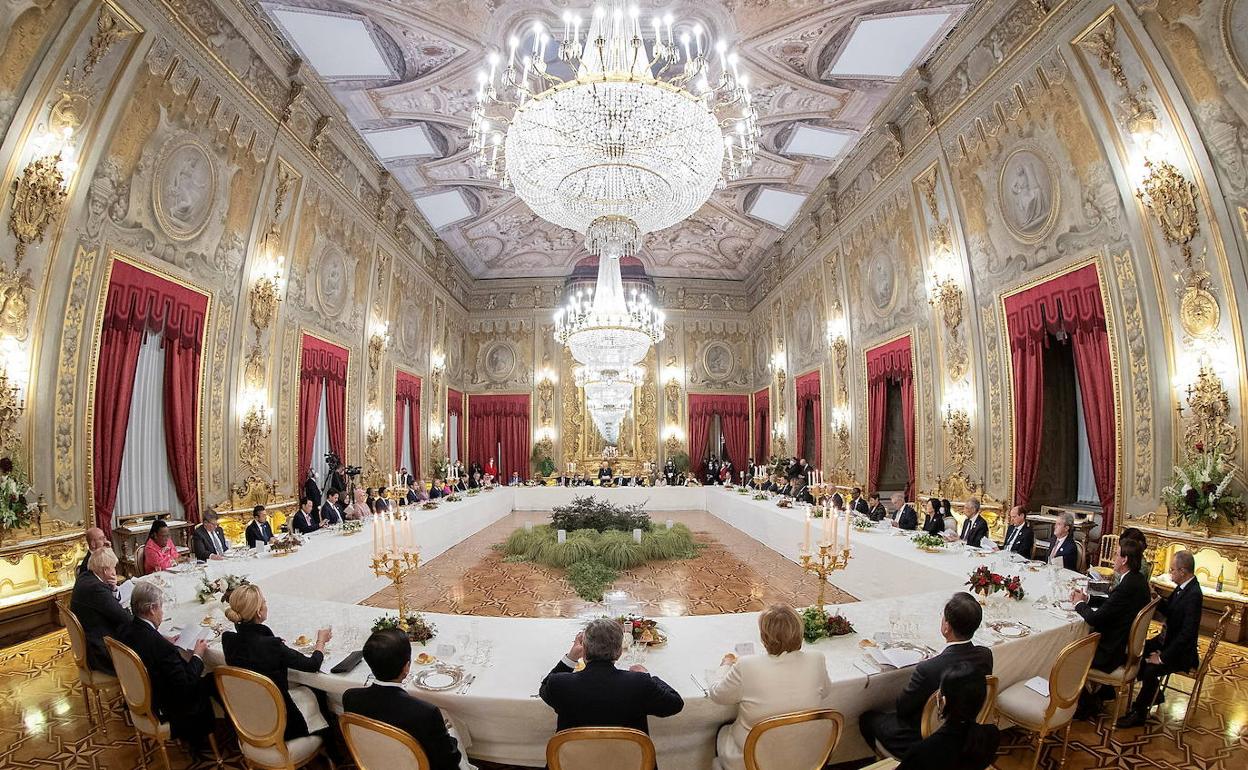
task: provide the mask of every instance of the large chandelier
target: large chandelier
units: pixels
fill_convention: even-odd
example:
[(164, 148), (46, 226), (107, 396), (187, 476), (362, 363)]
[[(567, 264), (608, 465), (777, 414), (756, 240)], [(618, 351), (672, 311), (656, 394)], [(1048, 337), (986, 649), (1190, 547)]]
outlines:
[(541, 218), (584, 234), (588, 251), (603, 258), (635, 255), (643, 235), (676, 224), (698, 211), (716, 187), (747, 172), (758, 146), (757, 115), (750, 101), (747, 76), (740, 73), (738, 59), (721, 40), (712, 47), (701, 24), (674, 27), (671, 14), (653, 18), (649, 33), (644, 36), (638, 9), (613, 0), (595, 6), (583, 40), (581, 16), (564, 12), (563, 34), (549, 63), (546, 54), (553, 39), (540, 22), (531, 25), (532, 49), (520, 50), (520, 40), (513, 36), (505, 68), (496, 52), (487, 57), (488, 70), (479, 74), (478, 105), (472, 116), (471, 143), (483, 173), (515, 191)]
[(601, 370), (623, 373), (641, 362), (651, 346), (664, 338), (665, 315), (652, 304), (648, 295), (634, 288), (626, 295), (623, 286), (618, 258), (599, 258), (596, 290), (580, 289), (570, 296), (565, 306), (556, 312), (554, 337), (561, 344), (567, 346), (575, 359), (583, 365)]
[(634, 389), (644, 382), (644, 368), (634, 366), (621, 369), (594, 365), (576, 367), (573, 371), (574, 383), (585, 391), (587, 409), (593, 422), (609, 445), (617, 443), (622, 422), (632, 407)]

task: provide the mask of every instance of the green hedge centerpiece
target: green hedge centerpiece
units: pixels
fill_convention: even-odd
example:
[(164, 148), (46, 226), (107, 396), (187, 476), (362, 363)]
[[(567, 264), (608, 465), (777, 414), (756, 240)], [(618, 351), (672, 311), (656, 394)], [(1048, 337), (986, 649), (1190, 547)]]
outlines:
[[(507, 563), (530, 562), (566, 571), (566, 576), (578, 596), (588, 601), (599, 601), (621, 571), (637, 567), (649, 561), (686, 559), (695, 557), (699, 548), (687, 526), (675, 523), (671, 528), (655, 528), (640, 506), (619, 507), (590, 496), (574, 498), (571, 505), (554, 508), (550, 524), (515, 530), (499, 547)], [(558, 530), (566, 532), (564, 542), (559, 542)], [(634, 530), (641, 530), (640, 542), (634, 539)]]
[(1197, 444), (1195, 453), (1185, 464), (1175, 467), (1173, 480), (1170, 486), (1163, 488), (1161, 495), (1168, 508), (1170, 520), (1175, 523), (1182, 522), (1191, 527), (1207, 527), (1220, 521), (1234, 523), (1244, 517), (1244, 507), (1240, 496), (1229, 494), (1228, 490), (1237, 468), (1228, 461), (1224, 454), (1218, 451), (1205, 452), (1202, 444)]
[(912, 542), (921, 550), (931, 552), (935, 552), (945, 548), (946, 542), (942, 536), (926, 533), (920, 533), (915, 535), (911, 538)]
[[(429, 621), (421, 613), (411, 613), (407, 616), (406, 623), (407, 627), (405, 631), (411, 641), (424, 645), (436, 636), (437, 628), (435, 624)], [(402, 630), (399, 618), (395, 616), (383, 616), (375, 621), (371, 629), (374, 632), (383, 630), (396, 629)]]
[(808, 642), (815, 642), (822, 638), (848, 635), (856, 631), (848, 619), (839, 613), (829, 614), (820, 606), (811, 606), (802, 611), (803, 629), (803, 637)]

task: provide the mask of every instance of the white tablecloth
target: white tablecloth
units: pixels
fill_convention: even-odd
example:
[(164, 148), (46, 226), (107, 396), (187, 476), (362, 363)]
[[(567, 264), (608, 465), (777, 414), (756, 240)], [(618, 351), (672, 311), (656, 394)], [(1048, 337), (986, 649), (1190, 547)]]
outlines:
[(587, 487), (564, 487), (545, 486), (541, 487), (514, 487), (515, 510), (550, 510), (556, 506), (569, 505), (575, 497), (592, 495), (622, 506), (642, 504), (650, 511), (702, 510), (706, 508), (706, 487), (617, 487), (609, 488)]
[[(929, 554), (917, 551), (907, 538), (882, 533), (854, 534), (854, 557), (848, 570), (838, 573), (832, 582), (868, 599), (840, 608), (856, 627), (856, 634), (812, 645), (826, 655), (833, 688), (826, 703), (845, 715), (847, 729), (833, 758), (837, 762), (870, 756), (856, 729), (858, 716), (866, 709), (890, 707), (910, 675), (904, 670), (868, 676), (854, 664), (863, 660), (859, 641), (890, 629), (892, 620), (906, 618), (917, 626), (917, 640), (940, 650), (940, 608), (982, 558), (959, 553)], [(440, 644), (457, 645), (462, 634), (491, 649), (488, 662), (466, 664), (479, 677), (465, 695), (412, 691), (443, 708), (458, 726), (473, 757), (538, 768), (544, 764), (544, 745), (556, 726), (553, 712), (535, 697), (542, 678), (565, 652), (582, 621), (575, 619), (501, 618), (426, 614), (439, 628), (430, 652)], [(367, 585), (379, 586), (364, 564), (371, 543), (367, 530), (357, 536), (320, 535), (293, 556), (213, 563), (211, 571), (241, 573), (240, 564), (265, 589), (270, 608), (269, 626), (289, 641), (329, 624), (335, 633), (325, 671), (346, 653), (361, 646), (373, 621), (385, 611), (349, 603)], [(718, 726), (733, 719), (736, 709), (710, 703), (689, 675), (705, 680), (723, 654), (748, 641), (761, 653), (756, 613), (659, 618), (670, 639), (664, 648), (647, 652), (643, 664), (678, 690), (687, 701), (682, 714), (649, 722), (664, 770), (703, 770), (711, 765)], [(1008, 641), (992, 638), (995, 668), (1003, 687), (1046, 672), (1062, 647), (1087, 631), (1080, 620), (1055, 615), (1033, 602), (1048, 595), (1050, 572), (1022, 572), (1028, 599), (1003, 605), (1006, 613), (1034, 629), (1029, 637)], [(754, 501), (724, 489), (665, 490), (680, 509), (704, 508), (793, 559), (802, 531), (802, 511), (780, 509), (769, 501)], [(426, 559), (505, 514), (519, 498), (553, 490), (500, 489), (429, 512), (421, 540)], [(179, 604), (167, 610), (172, 623), (197, 623), (206, 613), (221, 618), (221, 610), (193, 602), (195, 575), (177, 576)], [(368, 668), (364, 664), (348, 675), (292, 673), (291, 679), (327, 691), (336, 703), (345, 689), (363, 684)], [(222, 662), (218, 646), (208, 655), (210, 665)], [(994, 569), (1015, 574), (1020, 570), (1003, 568), (993, 556)], [(631, 490), (597, 490), (614, 496)]]

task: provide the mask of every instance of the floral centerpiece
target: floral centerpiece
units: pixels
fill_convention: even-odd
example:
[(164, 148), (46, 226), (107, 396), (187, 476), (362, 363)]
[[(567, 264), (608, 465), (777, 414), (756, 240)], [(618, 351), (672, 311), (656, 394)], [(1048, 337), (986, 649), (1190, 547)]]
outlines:
[(201, 582), (196, 593), (196, 598), (199, 603), (204, 604), (217, 599), (223, 602), (228, 601), (231, 592), (240, 586), (250, 584), (246, 577), (230, 574), (214, 580), (210, 580), (206, 577), (201, 578)]
[(14, 464), (11, 458), (3, 456), (0, 460), (0, 534), (27, 526), (33, 517), (34, 511), (27, 498), (31, 488), (26, 482), (24, 475)]
[(457, 502), (463, 499), (459, 494), (455, 494), (453, 493), (445, 498), (445, 502)]
[(786, 497), (782, 497), (777, 501), (776, 505), (781, 508), (789, 509), (793, 507), (793, 499)]
[(1205, 452), (1203, 443), (1195, 446), (1196, 451), (1187, 462), (1174, 468), (1174, 476), (1172, 484), (1162, 489), (1161, 495), (1168, 508), (1171, 523), (1183, 522), (1192, 527), (1207, 527), (1220, 521), (1232, 523), (1244, 518), (1244, 507), (1240, 496), (1228, 493), (1228, 488), (1237, 469), (1220, 451)]
[(973, 571), (965, 585), (971, 588), (972, 592), (984, 597), (1004, 590), (1008, 597), (1015, 600), (1021, 600), (1025, 595), (1021, 583), (1021, 579), (1017, 576), (1004, 576), (994, 572), (987, 565), (981, 565)]
[(737, 493), (742, 495), (746, 495), (750, 493), (750, 488), (743, 486), (737, 486), (736, 489)]
[(438, 508), (438, 503), (429, 499), (428, 501), (424, 501), (421, 505), (421, 508), (425, 510), (433, 510)]
[(271, 539), (268, 544), (270, 552), (276, 555), (286, 555), (294, 552), (304, 543), (294, 532), (281, 536), (276, 536)]
[(615, 618), (624, 628), (626, 633), (631, 635), (634, 643), (649, 646), (661, 646), (667, 642), (667, 636), (660, 630), (656, 621), (636, 614), (629, 614)]
[(469, 496), (474, 496), (478, 495), (481, 491), (479, 487), (470, 487), (466, 493)]
[(854, 529), (861, 532), (870, 531), (875, 529), (876, 522), (872, 521), (869, 517), (859, 515), (855, 515), (852, 519), (851, 524)]
[(352, 535), (362, 531), (363, 525), (363, 521), (358, 519), (350, 519), (344, 521), (340, 526), (340, 533), (343, 535)]
[(804, 639), (808, 642), (815, 642), (821, 638), (841, 636), (856, 633), (850, 621), (838, 612), (834, 615), (826, 612), (822, 607), (816, 606), (806, 607), (802, 614)]
[[(436, 636), (437, 628), (435, 624), (429, 621), (421, 613), (410, 613), (406, 619), (406, 633), (411, 641), (424, 645)], [(375, 621), (371, 629), (373, 632), (391, 629), (402, 629), (399, 618), (395, 616), (383, 616)]]
[(946, 543), (943, 537), (928, 533), (920, 533), (913, 536), (911, 540), (919, 549), (930, 552), (934, 552), (944, 548)]
[(769, 495), (764, 492), (759, 491), (754, 493), (752, 497), (753, 500), (759, 501), (768, 499)]

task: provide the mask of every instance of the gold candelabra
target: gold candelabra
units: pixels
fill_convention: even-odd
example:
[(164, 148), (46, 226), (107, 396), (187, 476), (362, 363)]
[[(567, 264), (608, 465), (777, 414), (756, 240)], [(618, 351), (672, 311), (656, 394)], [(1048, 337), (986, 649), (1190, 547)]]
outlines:
[(817, 544), (817, 551), (813, 554), (805, 551), (800, 554), (800, 560), (804, 571), (817, 575), (819, 579), (819, 588), (817, 602), (820, 608), (824, 607), (827, 578), (836, 571), (845, 569), (848, 565), (850, 558), (850, 548), (846, 545), (842, 547), (835, 543)]
[(407, 620), (408, 612), (404, 583), (405, 579), (417, 569), (420, 559), (419, 553), (411, 550), (395, 551), (387, 551), (373, 554), (371, 565), (375, 576), (389, 578), (394, 585), (398, 599), (399, 626), (404, 632), (408, 630)]

